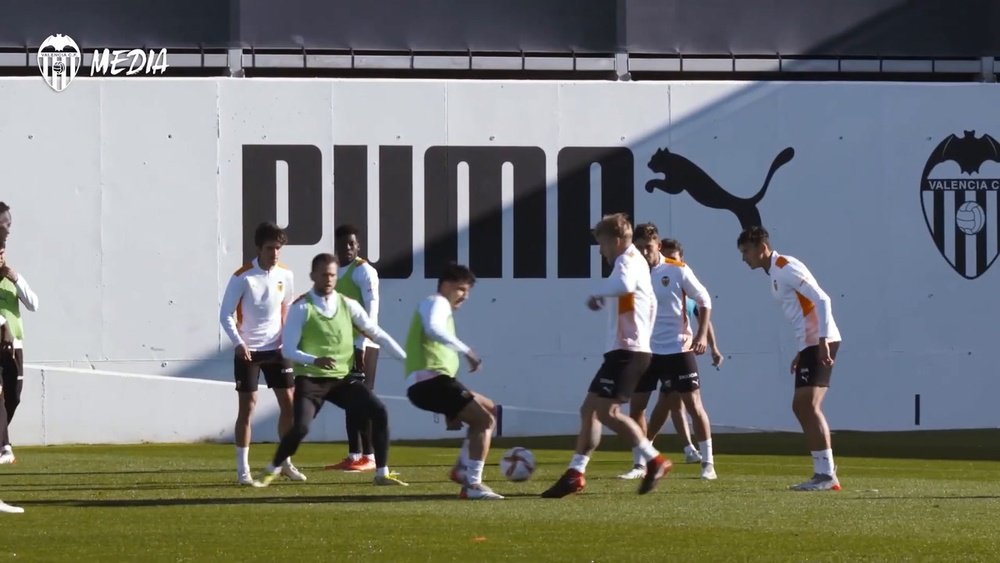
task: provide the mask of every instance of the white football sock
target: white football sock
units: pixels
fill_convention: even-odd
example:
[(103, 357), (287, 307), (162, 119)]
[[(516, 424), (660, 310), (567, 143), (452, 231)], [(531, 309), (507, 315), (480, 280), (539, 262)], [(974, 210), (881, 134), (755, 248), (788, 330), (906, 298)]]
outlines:
[(485, 462), (480, 460), (469, 460), (466, 466), (467, 470), (466, 478), (469, 485), (474, 485), (481, 484), (482, 480), (482, 475)]
[(832, 449), (828, 449), (824, 450), (811, 452), (814, 462), (814, 469), (815, 473), (826, 475), (834, 476), (834, 461)]
[(351, 461), (358, 461), (362, 458), (362, 454), (358, 453), (349, 453), (349, 456), (348, 456)]
[(240, 447), (238, 446), (235, 448), (236, 452), (236, 457), (237, 471), (240, 473), (244, 473), (249, 472), (249, 460), (248, 462), (249, 447)]
[(644, 466), (645, 462), (643, 456), (641, 452), (638, 448), (633, 448), (632, 452), (633, 464), (635, 466)]
[(365, 460), (369, 461), (374, 462), (375, 458), (374, 454), (364, 454), (364, 456)]
[(389, 471), (388, 467), (383, 467), (379, 468), (376, 468), (376, 476), (379, 477), (387, 477), (389, 473)]
[(641, 442), (633, 449), (640, 451), (642, 456), (647, 462), (659, 456), (659, 452), (653, 446), (651, 442), (647, 439), (643, 438)]
[(569, 468), (577, 471), (581, 473), (585, 473), (587, 465), (590, 460), (589, 456), (577, 454), (574, 454), (570, 463)]
[(702, 458), (703, 463), (713, 464), (714, 462), (712, 439), (708, 439), (699, 443), (699, 447)]

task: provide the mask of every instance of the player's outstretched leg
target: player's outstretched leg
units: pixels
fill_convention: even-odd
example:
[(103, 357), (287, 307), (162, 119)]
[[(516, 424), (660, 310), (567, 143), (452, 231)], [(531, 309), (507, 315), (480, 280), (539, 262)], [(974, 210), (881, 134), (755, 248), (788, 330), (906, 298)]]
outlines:
[(313, 397), (309, 396), (308, 382), (305, 377), (299, 379), (294, 397), (293, 408), (294, 416), (292, 426), (282, 437), (271, 463), (258, 476), (253, 482), (254, 487), (268, 487), (280, 473), (285, 461), (294, 454), (304, 438), (308, 434), (311, 423), (321, 408), (323, 400), (319, 393), (313, 393)]
[[(276, 388), (273, 389), (279, 407), (278, 432), (279, 438), (284, 436), (294, 423), (294, 388)], [(294, 465), (290, 456), (284, 460), (279, 473), (290, 480), (299, 482), (306, 481), (307, 477)]]
[(363, 383), (353, 382), (344, 385), (336, 390), (333, 399), (334, 403), (346, 410), (354, 410), (362, 415), (371, 425), (371, 437), (376, 466), (373, 484), (379, 486), (409, 486), (406, 482), (402, 481), (398, 473), (390, 471), (388, 464), (389, 440), (389, 430), (387, 409), (382, 401), (369, 389)]
[(580, 409), (581, 419), (581, 427), (577, 441), (576, 449), (568, 468), (556, 482), (540, 495), (544, 498), (560, 498), (583, 491), (586, 485), (585, 472), (590, 459), (590, 455), (600, 443), (602, 426), (597, 422), (596, 409), (596, 401), (598, 397), (593, 393), (588, 393)]

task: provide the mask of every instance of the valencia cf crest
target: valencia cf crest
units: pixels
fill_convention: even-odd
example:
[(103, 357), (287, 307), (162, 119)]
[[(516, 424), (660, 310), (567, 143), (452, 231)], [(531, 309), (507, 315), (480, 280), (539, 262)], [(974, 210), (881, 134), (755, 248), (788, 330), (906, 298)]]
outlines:
[(65, 90), (76, 76), (82, 63), (81, 51), (76, 43), (71, 37), (60, 34), (56, 34), (46, 38), (40, 47), (37, 56), (37, 63), (42, 76), (48, 85), (57, 92)]
[(670, 282), (670, 278), (668, 276), (664, 276), (662, 277), (661, 278), (661, 283), (664, 287), (669, 286)]
[(985, 273), (995, 261), (1000, 251), (1000, 207), (997, 200), (1000, 195), (1000, 142), (986, 133), (976, 138), (975, 131), (964, 131), (963, 136), (949, 135), (934, 149), (924, 168), (921, 180), (921, 201), (927, 226), (939, 252), (958, 274), (968, 279), (975, 279)]

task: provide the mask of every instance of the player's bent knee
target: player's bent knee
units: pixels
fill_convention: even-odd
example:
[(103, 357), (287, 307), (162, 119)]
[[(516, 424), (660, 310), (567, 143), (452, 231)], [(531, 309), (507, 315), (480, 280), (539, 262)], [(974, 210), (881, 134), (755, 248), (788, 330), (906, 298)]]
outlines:
[(479, 431), (484, 431), (492, 429), (495, 424), (495, 418), (492, 413), (491, 413), (480, 405), (478, 409), (475, 411), (469, 423), (472, 428)]

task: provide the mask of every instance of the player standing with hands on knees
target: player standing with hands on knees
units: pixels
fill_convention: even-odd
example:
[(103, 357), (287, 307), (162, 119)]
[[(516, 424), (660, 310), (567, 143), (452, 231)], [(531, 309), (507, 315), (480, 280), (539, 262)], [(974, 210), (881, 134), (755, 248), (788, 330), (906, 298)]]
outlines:
[(779, 302), (786, 318), (793, 324), (800, 349), (790, 364), (795, 383), (793, 411), (801, 425), (813, 458), (814, 474), (812, 478), (791, 488), (802, 491), (840, 490), (832, 449), (829, 428), (822, 409), (822, 403), (830, 384), (832, 372), (841, 337), (833, 316), (831, 300), (804, 264), (796, 258), (778, 253), (771, 248), (768, 230), (758, 225), (745, 230), (738, 236), (737, 245), (743, 260), (752, 269), (762, 268), (769, 276), (772, 296)]
[(407, 396), (412, 404), (422, 410), (439, 413), (468, 425), (467, 436), (462, 445), (459, 458), (451, 472), (451, 480), (463, 484), (459, 498), (477, 500), (496, 500), (504, 498), (482, 482), (482, 475), (495, 421), (495, 406), (492, 400), (470, 390), (456, 378), (460, 363), (459, 354), (464, 355), (468, 362), (470, 373), (478, 371), (482, 362), (472, 349), (457, 337), (453, 314), (468, 298), (476, 278), (467, 266), (449, 263), (439, 276), (437, 292), (421, 301), (412, 319), (406, 343)]
[(643, 462), (647, 469), (638, 491), (640, 495), (652, 491), (660, 479), (672, 468), (672, 463), (656, 450), (636, 422), (621, 412), (620, 404), (628, 402), (640, 379), (651, 363), (650, 343), (657, 306), (651, 282), (649, 265), (632, 242), (633, 230), (626, 214), (618, 213), (603, 217), (592, 231), (599, 245), (601, 254), (613, 267), (611, 275), (603, 281), (586, 303), (594, 311), (606, 308), (609, 314), (608, 341), (603, 363), (594, 377), (581, 408), (581, 427), (575, 453), (567, 470), (554, 485), (541, 494), (547, 498), (559, 498), (582, 491), (585, 487), (585, 472), (592, 453), (599, 444), (603, 425), (608, 426), (633, 447), (633, 451)]

